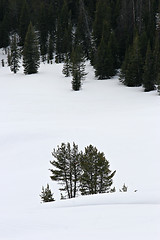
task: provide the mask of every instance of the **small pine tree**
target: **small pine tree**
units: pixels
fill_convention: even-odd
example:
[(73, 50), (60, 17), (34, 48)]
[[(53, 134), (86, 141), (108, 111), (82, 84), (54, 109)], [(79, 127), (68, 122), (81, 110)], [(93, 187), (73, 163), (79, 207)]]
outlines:
[(50, 202), (55, 201), (53, 197), (53, 195), (49, 187), (49, 185), (48, 183), (46, 188), (45, 189), (42, 185), (42, 191), (40, 196), (43, 203), (44, 202)]
[(125, 184), (124, 184), (122, 188), (122, 190), (123, 192), (127, 192), (128, 188)]
[[(17, 45), (17, 39), (15, 34), (12, 38), (11, 43), (11, 47), (10, 62), (10, 68), (12, 72), (17, 73), (18, 69), (19, 71), (20, 64), (19, 66), (20, 56), (20, 52)], [(8, 57), (8, 61), (9, 63), (9, 59)]]
[(32, 23), (30, 23), (28, 29), (26, 36), (25, 41), (23, 52), (23, 59), (24, 73), (26, 74), (30, 74), (37, 73), (40, 63), (40, 57), (38, 44), (36, 36), (34, 29), (32, 25)]
[(115, 187), (111, 189), (110, 188), (110, 193), (112, 193), (116, 192), (116, 188)]

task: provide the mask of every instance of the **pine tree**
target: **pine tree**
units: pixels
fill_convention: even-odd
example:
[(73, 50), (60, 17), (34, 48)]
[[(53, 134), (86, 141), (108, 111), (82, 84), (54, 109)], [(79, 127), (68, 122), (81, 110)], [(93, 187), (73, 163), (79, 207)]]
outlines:
[(42, 185), (42, 191), (40, 196), (43, 203), (44, 202), (50, 202), (55, 201), (53, 197), (53, 195), (49, 187), (49, 185), (48, 183), (46, 188), (45, 189)]
[(63, 4), (62, 8), (58, 17), (57, 22), (56, 40), (56, 63), (60, 63), (64, 61), (64, 57), (65, 53), (67, 53), (71, 51), (72, 41), (71, 30), (70, 15), (67, 3), (67, 1), (65, 0)]
[(87, 12), (85, 7), (84, 2), (83, 0), (79, 0), (79, 12), (78, 21), (75, 33), (74, 43), (77, 44), (77, 43), (81, 43), (84, 53), (87, 59), (89, 59), (90, 55), (91, 47), (91, 32), (90, 19)]
[(85, 148), (85, 152), (81, 154), (81, 162), (82, 174), (80, 180), (80, 190), (83, 196), (84, 195), (103, 193), (109, 191), (113, 181), (112, 179), (115, 174), (116, 171), (115, 171), (111, 173), (111, 170), (109, 168), (109, 163), (105, 157), (105, 156), (103, 152), (98, 152), (97, 148), (92, 146), (93, 145), (90, 145)]
[(128, 188), (124, 183), (122, 189), (118, 190), (121, 192), (127, 192), (128, 190)]
[(39, 34), (40, 50), (42, 58), (43, 63), (46, 60), (47, 48), (48, 33), (47, 16), (45, 5), (46, 4), (42, 3), (40, 8), (39, 25)]
[(122, 74), (124, 78), (122, 81), (124, 84), (130, 87), (134, 87), (141, 86), (142, 82), (143, 66), (142, 59), (140, 51), (139, 42), (139, 38), (137, 33), (134, 39), (133, 46), (128, 49), (126, 54), (126, 58), (122, 66)]
[(47, 52), (48, 54), (48, 61), (52, 61), (53, 59), (54, 46), (53, 37), (52, 35), (49, 35), (48, 46)]
[(23, 59), (24, 73), (26, 74), (30, 74), (37, 73), (40, 63), (39, 49), (37, 39), (34, 28), (33, 29), (32, 23), (30, 23), (28, 29), (25, 40), (24, 48), (23, 53)]
[(14, 71), (12, 72), (17, 73), (18, 69), (19, 71), (20, 64), (19, 66), (20, 56), (20, 52), (17, 45), (17, 38), (15, 34), (12, 38), (11, 43), (11, 47), (10, 45), (11, 49), (10, 62), (10, 67), (11, 71)]
[(142, 62), (144, 66), (146, 54), (147, 48), (148, 40), (147, 36), (146, 31), (143, 31), (139, 37), (139, 41), (140, 51), (142, 59)]
[(26, 1), (27, 0), (24, 0), (23, 6), (21, 12), (20, 19), (19, 28), (20, 44), (22, 46), (24, 46), (25, 39), (28, 27), (30, 22), (29, 9), (28, 5)]
[(79, 91), (81, 87), (82, 83), (82, 80), (84, 80), (86, 74), (85, 71), (85, 61), (81, 45), (76, 45), (72, 52), (71, 57), (71, 73), (73, 78), (72, 79), (72, 89), (75, 91)]
[(65, 77), (69, 77), (71, 73), (71, 66), (69, 53), (66, 53), (65, 56), (63, 67), (62, 72), (65, 76)]
[(72, 148), (70, 144), (71, 143), (64, 144), (66, 143), (62, 143), (60, 147), (59, 145), (56, 150), (55, 148), (52, 153), (54, 160), (50, 162), (54, 167), (54, 169), (50, 169), (50, 170), (52, 174), (51, 179), (54, 181), (58, 181), (63, 187), (59, 189), (66, 192), (68, 198), (72, 198), (76, 197), (77, 192), (78, 188), (78, 183), (80, 175), (80, 159), (79, 161), (80, 155), (78, 149), (78, 144), (77, 146), (74, 142)]
[(117, 54), (117, 48), (114, 34), (113, 32), (111, 33), (110, 25), (108, 22), (104, 22), (103, 24), (103, 28), (102, 37), (101, 41), (97, 49), (97, 51), (95, 55), (94, 65), (95, 69), (95, 74), (98, 79), (106, 79), (111, 77), (115, 75), (115, 70), (117, 67), (117, 60), (115, 59), (118, 59)]
[(151, 91), (155, 89), (155, 73), (153, 72), (154, 70), (154, 63), (153, 56), (150, 45), (150, 41), (148, 44), (146, 55), (146, 58), (144, 67), (143, 82), (144, 91), (149, 92), (147, 91)]
[(108, 23), (110, 27), (111, 19), (111, 12), (109, 0), (105, 0), (107, 1), (97, 1), (95, 16), (95, 20), (93, 24), (93, 33), (94, 39), (96, 43), (96, 47), (98, 47), (100, 44), (104, 31), (104, 23)]

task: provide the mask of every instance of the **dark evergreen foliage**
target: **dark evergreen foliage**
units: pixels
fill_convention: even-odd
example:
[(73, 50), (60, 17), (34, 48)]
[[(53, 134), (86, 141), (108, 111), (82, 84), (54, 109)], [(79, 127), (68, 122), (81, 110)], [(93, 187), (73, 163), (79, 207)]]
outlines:
[(66, 53), (65, 56), (64, 63), (62, 71), (65, 76), (65, 77), (69, 77), (71, 73), (71, 66), (70, 57), (69, 53)]
[[(39, 34), (40, 50), (42, 58), (42, 61), (45, 61), (46, 59), (47, 50), (47, 46), (48, 42), (47, 43), (48, 37), (48, 30), (47, 15), (47, 11), (44, 4), (43, 2), (41, 5), (39, 18), (39, 22), (38, 26), (39, 30)], [(51, 39), (50, 40), (51, 42)]]
[(32, 23), (30, 23), (28, 29), (25, 40), (23, 52), (23, 59), (24, 73), (27, 74), (31, 74), (36, 73), (38, 72), (39, 64), (40, 63), (39, 60), (40, 56), (39, 55), (39, 49), (37, 39), (34, 28), (32, 25)]
[(139, 37), (137, 33), (134, 39), (133, 46), (129, 48), (126, 52), (125, 59), (122, 66), (122, 72), (121, 76), (122, 82), (126, 85), (130, 87), (134, 87), (141, 86), (142, 83), (143, 67), (142, 59), (140, 51), (139, 42)]
[(103, 152), (99, 152), (95, 146), (94, 148), (91, 144), (85, 148), (85, 152), (81, 155), (81, 162), (82, 174), (80, 180), (80, 190), (83, 196), (84, 195), (103, 193), (109, 191), (110, 188), (113, 182), (112, 178), (115, 174), (116, 171), (112, 172), (109, 168), (109, 163), (105, 157), (104, 153)]
[[(127, 86), (140, 86), (142, 83), (142, 76), (146, 59), (147, 45), (149, 41), (153, 54), (153, 74), (157, 83), (159, 68), (159, 52), (160, 26), (160, 3), (156, 0), (127, 0), (106, 0), (102, 1), (96, 0), (15, 0), (0, 0), (0, 47), (5, 48), (10, 45), (11, 36), (15, 33), (19, 36), (19, 44), (23, 49), (28, 25), (31, 20), (39, 37), (39, 42), (40, 52), (43, 61), (53, 62), (54, 56), (57, 63), (64, 62), (66, 54), (71, 58), (72, 49), (79, 45), (82, 47), (84, 59), (89, 59), (94, 68), (96, 76), (100, 79), (108, 78), (113, 76), (118, 68), (122, 67), (122, 71), (123, 81)], [(78, 72), (76, 71), (74, 75), (77, 80)], [(141, 63), (137, 65), (138, 60)]]
[(143, 81), (143, 85), (144, 89), (146, 92), (151, 91), (155, 89), (155, 75), (153, 71), (154, 67), (154, 61), (153, 56), (150, 45), (150, 41), (148, 44), (146, 55), (146, 58), (144, 68)]
[(109, 163), (105, 157), (103, 152), (99, 152), (96, 147), (94, 147), (91, 145), (87, 146), (84, 153), (78, 151), (78, 146), (74, 142), (72, 148), (70, 143), (62, 143), (60, 147), (58, 145), (57, 149), (58, 150), (54, 149), (52, 154), (54, 159), (51, 163), (54, 167), (54, 169), (49, 169), (52, 173), (51, 179), (54, 181), (58, 181), (62, 186), (61, 191), (65, 191), (68, 198), (74, 198), (78, 193), (80, 189), (81, 195), (86, 195), (93, 194), (109, 192), (111, 186), (113, 182), (113, 178), (116, 171), (112, 172), (109, 168)]
[(19, 29), (20, 45), (23, 46), (24, 46), (25, 39), (28, 28), (30, 21), (29, 7), (26, 1), (27, 0), (24, 0), (23, 6), (21, 12), (19, 25)]
[(80, 175), (80, 159), (79, 161), (80, 155), (78, 149), (78, 144), (77, 146), (74, 142), (72, 148), (70, 144), (71, 143), (64, 144), (66, 143), (62, 143), (61, 146), (57, 146), (57, 149), (54, 149), (52, 153), (54, 160), (50, 162), (54, 167), (54, 169), (50, 169), (50, 170), (52, 174), (51, 179), (55, 181), (58, 181), (62, 186), (63, 187), (59, 189), (62, 191), (66, 191), (64, 192), (66, 193), (68, 198), (72, 198), (76, 197), (77, 192), (79, 183), (78, 183)]
[(75, 92), (76, 91), (80, 90), (82, 84), (82, 80), (84, 80), (86, 74), (85, 71), (85, 61), (83, 53), (82, 46), (80, 45), (76, 45), (75, 48), (74, 47), (72, 51), (71, 58), (70, 66), (72, 77), (72, 88)]
[(44, 202), (50, 202), (55, 201), (53, 197), (53, 195), (49, 187), (49, 185), (48, 183), (46, 188), (45, 189), (42, 185), (42, 191), (40, 196), (43, 203)]
[(20, 64), (19, 66), (20, 58), (20, 50), (18, 48), (17, 41), (18, 43), (17, 38), (17, 37), (15, 34), (12, 38), (11, 43), (11, 52), (9, 58), (10, 56), (10, 60), (8, 57), (8, 62), (10, 65), (11, 72), (12, 70), (15, 73), (17, 73), (18, 69), (19, 71)]

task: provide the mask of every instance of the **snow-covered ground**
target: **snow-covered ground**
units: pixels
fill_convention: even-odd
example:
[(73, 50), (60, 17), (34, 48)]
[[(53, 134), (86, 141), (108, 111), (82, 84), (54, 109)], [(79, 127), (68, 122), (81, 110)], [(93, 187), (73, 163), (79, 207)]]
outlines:
[[(142, 88), (128, 88), (121, 84), (117, 78), (101, 81), (95, 80), (92, 66), (86, 65), (88, 74), (80, 92), (71, 91), (71, 79), (62, 76), (62, 64), (54, 65), (41, 64), (38, 74), (25, 76), (22, 69), (16, 74), (11, 73), (9, 68), (0, 66), (0, 192), (0, 240), (37, 240), (64, 239), (71, 240), (78, 239), (95, 240), (99, 239), (104, 240), (160, 240), (160, 161), (159, 154), (160, 140), (160, 98), (157, 92), (144, 93)], [(83, 150), (85, 146), (92, 144), (105, 154), (110, 163), (111, 170), (117, 170), (114, 181), (117, 192), (112, 194), (104, 194), (80, 197), (69, 200), (60, 200), (58, 186), (50, 180), (50, 162), (52, 158), (51, 152), (60, 143), (74, 142), (79, 145), (79, 149)], [(48, 182), (54, 194), (55, 203), (41, 204), (39, 195), (43, 184), (45, 187)], [(128, 187), (128, 193), (122, 193), (118, 191), (125, 183)], [(7, 57), (1, 54), (0, 59)]]

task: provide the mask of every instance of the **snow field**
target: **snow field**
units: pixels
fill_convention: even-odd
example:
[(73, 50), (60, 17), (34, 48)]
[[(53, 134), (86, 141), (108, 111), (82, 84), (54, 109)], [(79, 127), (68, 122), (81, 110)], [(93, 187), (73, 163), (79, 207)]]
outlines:
[[(86, 70), (88, 74), (80, 92), (71, 91), (71, 78), (66, 78), (61, 74), (62, 64), (54, 65), (41, 64), (38, 74), (24, 76), (22, 67), (16, 75), (10, 72), (9, 68), (0, 68), (0, 187), (1, 191), (0, 204), (0, 240), (33, 240), (66, 239), (108, 239), (115, 240), (119, 239), (128, 240), (158, 240), (160, 236), (159, 222), (160, 216), (160, 177), (159, 173), (160, 165), (159, 157), (160, 115), (160, 99), (157, 92), (144, 93), (142, 88), (128, 88), (121, 84), (116, 77), (110, 80), (96, 81), (93, 70), (87, 62)], [(59, 186), (51, 181), (49, 172), (52, 149), (64, 142), (74, 142), (83, 150), (85, 146), (92, 144), (105, 154), (110, 163), (111, 170), (117, 170), (114, 180), (114, 185), (117, 189), (117, 193), (82, 197), (63, 201), (59, 201)], [(53, 191), (56, 202), (48, 204), (40, 204), (40, 194), (42, 185), (46, 186), (48, 182)], [(128, 193), (122, 193), (118, 192), (124, 183), (128, 186)]]

